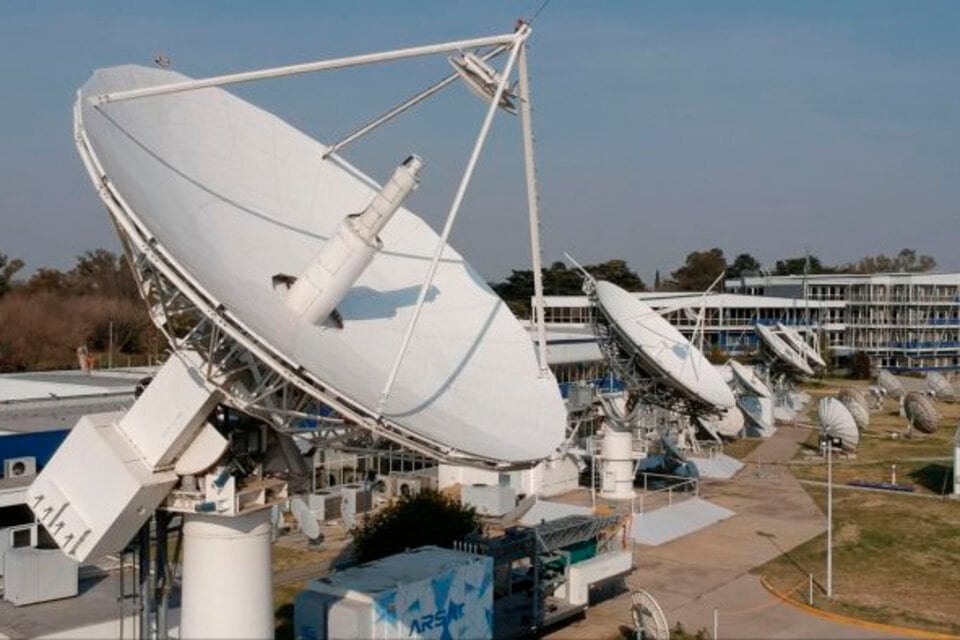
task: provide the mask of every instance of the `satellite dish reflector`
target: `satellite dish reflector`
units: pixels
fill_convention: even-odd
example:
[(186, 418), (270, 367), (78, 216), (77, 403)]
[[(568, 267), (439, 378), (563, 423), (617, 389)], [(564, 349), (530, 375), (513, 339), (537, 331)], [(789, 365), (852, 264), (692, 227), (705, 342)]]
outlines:
[(176, 474), (181, 476), (190, 475), (198, 475), (213, 466), (225, 453), (229, 444), (228, 440), (222, 435), (211, 424), (206, 423), (175, 464), (174, 470)]
[(296, 520), (301, 531), (309, 540), (316, 540), (321, 534), (320, 526), (318, 521), (304, 501), (295, 497), (290, 501), (291, 510)]
[(697, 416), (700, 422), (708, 432), (715, 433), (728, 438), (733, 438), (740, 435), (744, 426), (744, 416), (742, 411), (737, 406), (724, 412), (721, 418), (717, 419), (713, 419), (703, 416)]
[[(469, 89), (476, 95), (488, 103), (492, 101), (501, 80), (501, 75), (490, 65), (472, 52), (465, 52), (460, 55), (448, 57), (449, 62), (458, 75), (463, 79)], [(506, 112), (516, 115), (517, 111), (515, 103), (517, 96), (515, 92), (508, 84), (501, 96), (498, 106)]]
[(440, 237), (421, 219), (401, 206), (377, 236), (382, 245), (335, 305), (343, 327), (315, 323), (289, 306), (273, 287), (278, 273), (299, 278), (337, 234), (345, 219), (368, 208), (382, 190), (369, 178), (335, 157), (323, 158), (328, 148), (268, 113), (218, 88), (94, 105), (101, 94), (184, 81), (187, 77), (166, 69), (124, 66), (98, 70), (79, 92), (77, 120), (78, 140), (93, 178), (108, 204), (126, 244), (142, 247), (150, 268), (170, 279), (230, 339), (240, 343), (282, 379), (296, 380), (299, 388), (324, 404), (330, 397), (363, 418), (383, 419), (378, 432), (446, 457), (488, 462), (527, 463), (547, 457), (564, 439), (567, 413), (554, 376), (542, 374), (527, 331), (454, 248), (446, 246), (388, 403), (379, 411), (380, 394), (413, 314), (419, 289)]
[(635, 625), (636, 637), (647, 640), (670, 640), (670, 629), (665, 615), (656, 600), (647, 591), (639, 590), (633, 593), (631, 597), (631, 614)]
[(798, 331), (793, 328), (778, 322), (777, 327), (781, 335), (790, 346), (804, 357), (805, 357), (810, 364), (819, 368), (826, 368), (827, 365), (821, 356), (803, 337)]
[(901, 381), (888, 370), (880, 369), (877, 375), (877, 385), (888, 395), (898, 399), (904, 396), (906, 391)]
[(762, 343), (767, 346), (776, 358), (795, 373), (811, 377), (814, 373), (803, 357), (770, 329), (762, 324), (756, 324), (755, 328)]
[(709, 404), (712, 408), (721, 410), (733, 407), (736, 403), (733, 394), (713, 365), (682, 334), (657, 312), (634, 296), (614, 284), (604, 281), (595, 281), (594, 288), (598, 307), (615, 331), (624, 350), (640, 359), (648, 373), (661, 379), (679, 394), (695, 402)]
[(852, 415), (842, 402), (835, 398), (828, 397), (821, 399), (818, 408), (818, 415), (823, 433), (828, 436), (840, 439), (843, 450), (852, 451), (857, 447), (860, 437), (859, 431)]
[(869, 427), (870, 420), (870, 414), (866, 399), (858, 389), (851, 387), (845, 387), (838, 392), (838, 398), (852, 415), (859, 430), (862, 431)]
[(917, 430), (927, 434), (932, 434), (939, 429), (941, 418), (940, 414), (935, 404), (927, 395), (916, 392), (908, 392), (903, 399), (904, 412), (910, 425)]
[(772, 397), (773, 393), (757, 374), (754, 368), (743, 364), (735, 360), (730, 360), (728, 363), (734, 374), (735, 378), (747, 392), (748, 395), (754, 395), (766, 398)]
[(929, 372), (925, 375), (928, 388), (932, 391), (936, 399), (947, 402), (954, 402), (956, 399), (956, 391), (950, 382), (941, 374), (937, 372)]

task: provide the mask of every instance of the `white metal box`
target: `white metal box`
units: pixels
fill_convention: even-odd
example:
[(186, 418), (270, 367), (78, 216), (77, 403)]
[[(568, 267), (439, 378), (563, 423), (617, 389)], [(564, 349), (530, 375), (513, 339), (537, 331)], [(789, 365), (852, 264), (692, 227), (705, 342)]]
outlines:
[(345, 512), (349, 511), (355, 514), (364, 513), (370, 510), (372, 506), (372, 491), (360, 483), (342, 485), (339, 487), (342, 498), (342, 511)]
[(325, 578), (311, 581), (306, 590), (299, 593), (295, 601), (294, 636), (303, 640), (369, 638), (381, 639), (408, 638), (491, 638), (493, 610), (492, 558), (434, 547), (423, 547), (332, 574)]
[(336, 487), (327, 489), (319, 490), (308, 496), (308, 507), (317, 520), (323, 522), (328, 522), (336, 519), (341, 516), (341, 502), (343, 498), (339, 487)]
[(4, 558), (7, 551), (14, 548), (31, 547), (36, 547), (38, 539), (38, 529), (36, 523), (28, 523), (4, 528), (0, 530), (0, 576), (4, 575)]
[(78, 562), (66, 556), (58, 549), (38, 549), (30, 547), (21, 547), (8, 550), (4, 558), (4, 598), (17, 606), (76, 596), (78, 592)]
[(632, 568), (632, 555), (630, 550), (621, 550), (603, 554), (575, 564), (568, 567), (567, 584), (567, 592), (568, 602), (572, 605), (589, 605), (589, 590), (591, 586), (616, 577), (624, 575), (630, 572)]
[(512, 487), (495, 485), (473, 484), (462, 487), (461, 494), (461, 503), (467, 506), (474, 507), (478, 514), (493, 516), (501, 516), (512, 510), (516, 504), (516, 492)]

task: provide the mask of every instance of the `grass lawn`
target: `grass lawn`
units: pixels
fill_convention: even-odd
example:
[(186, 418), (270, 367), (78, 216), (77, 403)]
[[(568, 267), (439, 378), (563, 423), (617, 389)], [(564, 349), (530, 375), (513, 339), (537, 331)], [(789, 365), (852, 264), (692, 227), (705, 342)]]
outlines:
[[(935, 496), (952, 490), (952, 442), (960, 411), (960, 404), (937, 403), (944, 419), (937, 433), (912, 439), (893, 439), (890, 434), (905, 431), (906, 420), (898, 415), (896, 402), (888, 399), (882, 411), (871, 413), (871, 425), (863, 435), (855, 457), (834, 460), (834, 481), (838, 486), (854, 479), (889, 482), (891, 464), (897, 465), (897, 482), (915, 485), (917, 495), (834, 489), (834, 598), (828, 602), (819, 588), (815, 590), (815, 605), (833, 612), (875, 621), (956, 634), (960, 633), (960, 501)], [(821, 588), (825, 583), (826, 538), (825, 534), (756, 569), (775, 587), (786, 592), (812, 574)], [(813, 458), (817, 448), (817, 431), (813, 431), (790, 468), (798, 479), (826, 480), (826, 468), (822, 460)], [(835, 393), (840, 386), (862, 386), (848, 381), (825, 381), (823, 386), (805, 389), (816, 398)], [(806, 489), (824, 512), (826, 503), (826, 488), (808, 485)], [(805, 584), (793, 595), (806, 602), (807, 589)], [(816, 401), (811, 408), (811, 422), (816, 423)]]

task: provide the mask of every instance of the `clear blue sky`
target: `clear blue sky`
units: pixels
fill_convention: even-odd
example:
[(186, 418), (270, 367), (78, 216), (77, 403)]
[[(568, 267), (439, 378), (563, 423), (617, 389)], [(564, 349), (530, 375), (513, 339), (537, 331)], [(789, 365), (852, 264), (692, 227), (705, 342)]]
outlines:
[[(649, 282), (657, 268), (666, 273), (678, 267), (688, 252), (719, 245), (730, 257), (747, 250), (766, 264), (808, 249), (829, 264), (909, 246), (933, 255), (944, 269), (960, 267), (960, 1), (664, 1), (597, 2), (553, 0), (534, 26), (532, 69), (542, 195), (544, 254), (549, 263), (567, 251), (586, 262), (622, 256)], [(157, 51), (170, 56), (177, 71), (198, 76), (507, 31), (517, 16), (530, 14), (540, 2), (60, 2), (2, 0), (0, 8), (0, 251), (27, 260), (29, 268), (71, 265), (75, 255), (95, 247), (117, 248), (117, 242), (72, 145), (70, 112), (74, 93), (96, 67), (132, 62), (149, 64)], [(438, 58), (384, 67), (260, 83), (234, 90), (321, 140), (330, 140), (448, 71), (444, 60)], [(448, 94), (349, 151), (348, 157), (380, 180), (410, 151), (426, 161), (425, 178), (411, 205), (438, 228), (482, 116), (483, 105), (459, 86)], [(458, 223), (453, 242), (489, 280), (529, 264), (517, 119), (502, 117)]]

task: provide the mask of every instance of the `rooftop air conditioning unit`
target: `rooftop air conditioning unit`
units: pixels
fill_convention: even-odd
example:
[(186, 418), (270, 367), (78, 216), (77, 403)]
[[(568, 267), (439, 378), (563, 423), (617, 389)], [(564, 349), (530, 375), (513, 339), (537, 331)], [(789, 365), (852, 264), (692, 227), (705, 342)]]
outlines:
[(9, 458), (4, 460), (4, 477), (7, 478), (29, 477), (37, 475), (36, 460), (34, 456), (25, 457)]

